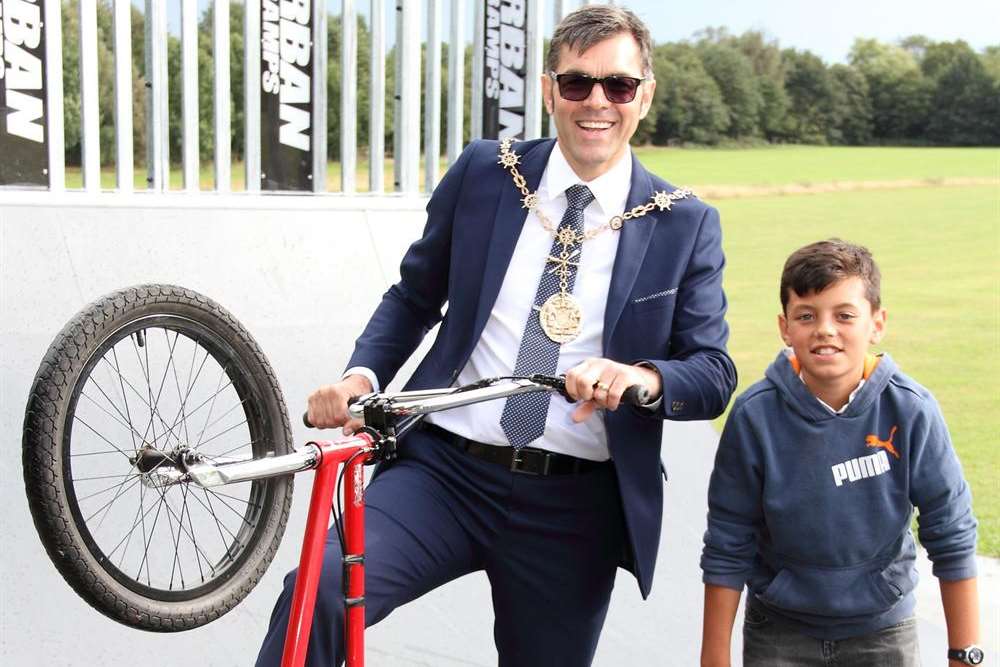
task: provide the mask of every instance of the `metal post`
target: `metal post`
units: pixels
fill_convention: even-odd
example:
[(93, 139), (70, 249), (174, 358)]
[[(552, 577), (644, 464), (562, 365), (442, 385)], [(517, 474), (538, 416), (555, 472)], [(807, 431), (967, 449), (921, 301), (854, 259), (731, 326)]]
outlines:
[(426, 192), (432, 191), (436, 184), (439, 166), (440, 144), (441, 44), (441, 0), (427, 0), (428, 11), (425, 86), (424, 94), (425, 98), (424, 140), (425, 152), (425, 183), (424, 188)]
[[(558, 25), (567, 13), (566, 3), (565, 0), (555, 0), (554, 9), (554, 25)], [(548, 137), (557, 137), (557, 130), (553, 116), (548, 113)]]
[(117, 187), (120, 192), (129, 193), (133, 191), (134, 181), (132, 82), (131, 3), (127, 0), (115, 0), (114, 9), (114, 55), (115, 77), (115, 124), (117, 153), (116, 162)]
[(485, 37), (484, 14), (485, 2), (480, 1), (475, 3), (471, 83), (471, 136), (473, 140), (482, 138), (483, 130), (483, 110), (482, 97), (484, 82), (484, 60), (483, 53)]
[(61, 13), (61, 2), (51, 1), (44, 4), (44, 19), (46, 62), (46, 85), (48, 148), (48, 171), (50, 192), (61, 192), (65, 190), (65, 145), (64, 128), (62, 48)]
[(327, 94), (328, 14), (325, 0), (313, 0), (313, 40), (312, 59), (313, 63), (312, 92), (313, 102), (311, 123), (312, 129), (312, 192), (327, 192)]
[(182, 92), (182, 142), (183, 186), (186, 191), (195, 191), (199, 189), (199, 145), (197, 35), (197, 0), (183, 0), (181, 4)]
[(447, 158), (449, 166), (457, 160), (463, 146), (464, 124), (463, 114), (464, 110), (464, 14), (463, 10), (464, 0), (452, 0), (452, 9), (451, 30), (449, 52), (449, 84), (447, 130)]
[(146, 0), (145, 41), (147, 100), (147, 181), (154, 191), (169, 191), (169, 159), (167, 67), (167, 35), (166, 6), (164, 0)]
[(385, 80), (385, 0), (372, 0), (371, 4), (370, 99), (369, 122), (369, 191), (374, 192), (383, 192), (384, 186)]
[[(230, 40), (230, 21), (229, 0), (215, 0), (213, 35), (214, 84), (214, 154), (215, 187), (218, 192), (229, 192), (231, 187), (231, 119)], [(246, 78), (245, 83), (249, 84), (250, 80)]]
[(543, 112), (541, 96), (541, 77), (543, 70), (542, 58), (543, 44), (543, 19), (542, 15), (543, 3), (539, 2), (528, 3), (526, 25), (526, 42), (527, 46), (525, 94), (525, 116), (524, 139), (535, 139), (542, 136), (542, 116)]
[(98, 80), (96, 0), (80, 0), (79, 7), (80, 39), (79, 44), (81, 100), (80, 104), (82, 131), (82, 154), (83, 188), (89, 192), (97, 192), (100, 188), (99, 98)]
[(244, 33), (244, 119), (245, 129), (244, 151), (246, 192), (260, 192), (260, 58), (261, 42), (260, 31), (261, 9), (260, 0), (245, 0)]
[(417, 193), (419, 185), (420, 90), (420, 4), (405, 0), (397, 0), (397, 52), (398, 66), (397, 88), (399, 96), (399, 112), (397, 116), (397, 127), (399, 131), (396, 136), (394, 152), (398, 176), (397, 190), (407, 193)]
[(340, 130), (341, 191), (346, 194), (354, 194), (356, 189), (357, 135), (357, 17), (353, 0), (342, 0), (341, 43), (341, 77)]

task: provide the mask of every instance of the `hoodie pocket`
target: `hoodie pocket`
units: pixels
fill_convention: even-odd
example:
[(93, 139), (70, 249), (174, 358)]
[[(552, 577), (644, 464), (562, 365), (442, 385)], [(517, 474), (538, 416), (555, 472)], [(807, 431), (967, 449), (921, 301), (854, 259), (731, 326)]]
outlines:
[(883, 569), (876, 564), (869, 563), (858, 567), (838, 569), (815, 568), (796, 564), (781, 569), (767, 587), (759, 593), (759, 598), (767, 604), (786, 612), (836, 618), (849, 618), (883, 613), (894, 606), (913, 589), (915, 583), (906, 568), (897, 563)]

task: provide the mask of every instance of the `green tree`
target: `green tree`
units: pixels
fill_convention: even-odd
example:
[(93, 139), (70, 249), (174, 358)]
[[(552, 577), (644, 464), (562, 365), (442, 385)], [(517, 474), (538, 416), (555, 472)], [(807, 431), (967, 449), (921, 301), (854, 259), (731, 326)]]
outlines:
[(824, 63), (811, 52), (786, 49), (782, 55), (786, 67), (785, 82), (785, 90), (790, 101), (789, 109), (788, 138), (797, 143), (819, 144), (826, 143), (829, 121), (833, 111), (833, 89)]
[(698, 52), (705, 70), (716, 83), (729, 113), (728, 136), (735, 138), (751, 138), (759, 135), (759, 115), (763, 102), (750, 61), (744, 54), (735, 48), (726, 44), (704, 40), (698, 44)]
[(873, 116), (874, 139), (886, 142), (891, 142), (903, 140), (923, 140), (933, 87), (925, 78), (913, 54), (899, 46), (885, 45), (873, 39), (856, 39), (849, 57), (850, 64), (861, 72), (868, 82)]
[(657, 80), (657, 88), (654, 104), (657, 108), (653, 142), (660, 145), (685, 142), (704, 144), (714, 144), (722, 139), (729, 124), (729, 114), (717, 84), (706, 71), (695, 49), (687, 44), (667, 44), (656, 47), (654, 51), (654, 70)]
[(872, 111), (867, 79), (853, 67), (835, 63), (829, 70), (833, 105), (828, 131), (828, 142), (835, 144), (863, 145), (872, 141), (873, 126)]
[(921, 63), (921, 69), (933, 86), (927, 129), (927, 137), (938, 143), (969, 145), (988, 143), (995, 120), (996, 106), (995, 102), (996, 88), (982, 61), (965, 41), (930, 44)]
[(788, 133), (788, 113), (790, 101), (785, 90), (785, 66), (780, 49), (776, 40), (769, 40), (763, 32), (750, 30), (739, 36), (726, 38), (724, 42), (737, 49), (749, 59), (756, 79), (756, 85), (760, 93), (761, 103), (759, 110), (758, 125), (765, 138), (770, 141), (782, 140)]

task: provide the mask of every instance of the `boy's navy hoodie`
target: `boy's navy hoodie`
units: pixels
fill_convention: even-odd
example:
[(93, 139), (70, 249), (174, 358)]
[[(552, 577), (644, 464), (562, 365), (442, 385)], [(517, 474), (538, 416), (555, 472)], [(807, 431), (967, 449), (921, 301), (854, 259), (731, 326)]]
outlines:
[(779, 621), (815, 638), (834, 640), (866, 634), (898, 623), (913, 613), (916, 578), (914, 541), (909, 526), (914, 505), (918, 509), (919, 538), (933, 563), (933, 574), (946, 581), (975, 577), (976, 522), (971, 511), (971, 497), (936, 401), (927, 390), (899, 371), (889, 355), (884, 355), (846, 409), (838, 415), (825, 408), (807, 388), (783, 351), (767, 370), (766, 376), (737, 399), (723, 431), (710, 484), (708, 524), (702, 560), (703, 582), (741, 590), (744, 586)]

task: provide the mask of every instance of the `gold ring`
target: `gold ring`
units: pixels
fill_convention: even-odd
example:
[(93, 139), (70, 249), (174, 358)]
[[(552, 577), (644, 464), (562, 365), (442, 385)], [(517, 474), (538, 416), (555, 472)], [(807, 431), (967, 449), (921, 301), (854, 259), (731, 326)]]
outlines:
[(593, 384), (593, 389), (600, 389), (608, 393), (610, 386), (599, 380)]

